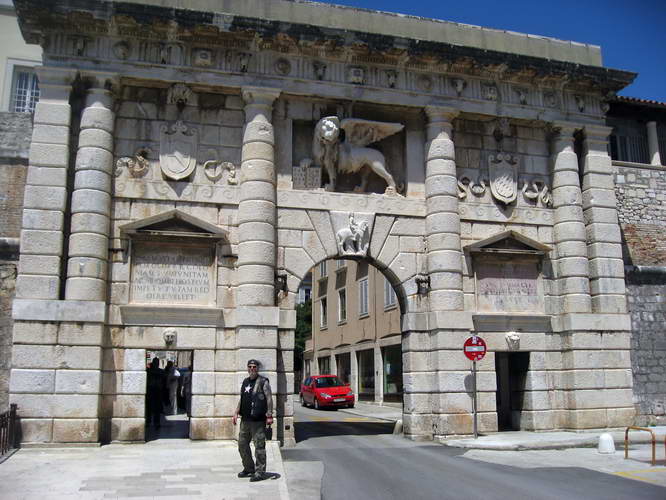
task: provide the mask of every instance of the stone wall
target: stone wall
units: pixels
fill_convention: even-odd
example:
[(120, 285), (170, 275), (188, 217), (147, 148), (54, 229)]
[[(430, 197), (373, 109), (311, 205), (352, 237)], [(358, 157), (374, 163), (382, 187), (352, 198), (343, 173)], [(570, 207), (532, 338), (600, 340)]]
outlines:
[(629, 306), (633, 327), (632, 346), (632, 365), (634, 381), (634, 401), (636, 405), (638, 425), (658, 424), (663, 425), (666, 421), (666, 335), (665, 331), (666, 319), (666, 272), (663, 267), (655, 269), (635, 269), (627, 273), (627, 286)]
[(32, 127), (31, 115), (19, 113), (0, 113), (0, 175), (0, 348), (0, 412), (4, 410), (8, 403), (7, 396), (11, 358), (12, 328), (11, 309), (15, 291), (18, 257), (18, 238), (20, 234), (24, 187), (27, 173), (27, 159)]
[(618, 201), (618, 214), (623, 234), (623, 256), (625, 264), (629, 309), (632, 322), (632, 368), (634, 380), (634, 401), (637, 413), (637, 424), (644, 425), (666, 422), (666, 312), (666, 225), (666, 177), (662, 168), (644, 167), (616, 166), (616, 193)]

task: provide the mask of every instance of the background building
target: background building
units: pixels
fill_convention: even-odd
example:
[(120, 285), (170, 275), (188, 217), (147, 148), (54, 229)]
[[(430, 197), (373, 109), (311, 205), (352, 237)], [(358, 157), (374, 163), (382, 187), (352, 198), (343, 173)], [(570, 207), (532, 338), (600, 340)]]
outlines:
[(639, 426), (666, 422), (666, 160), (666, 103), (622, 97), (611, 100), (607, 120), (608, 125), (613, 127), (610, 152), (613, 159), (618, 213), (623, 239), (623, 256), (626, 274), (628, 306), (632, 321), (632, 365), (634, 385), (633, 392)]
[(315, 286), (312, 317), (312, 339), (307, 343), (305, 373), (310, 374), (337, 374), (344, 383), (350, 383), (352, 388), (361, 400), (368, 400), (380, 403), (385, 401), (402, 402), (402, 350), (401, 343), (400, 310), (397, 297), (389, 280), (378, 270), (367, 262), (341, 259), (324, 261), (313, 269), (313, 279)]
[(12, 0), (0, 0), (0, 111), (21, 112), (32, 112), (39, 97), (39, 89), (37, 76), (33, 68), (41, 63), (43, 49), (38, 45), (30, 45), (25, 42), (19, 29)]

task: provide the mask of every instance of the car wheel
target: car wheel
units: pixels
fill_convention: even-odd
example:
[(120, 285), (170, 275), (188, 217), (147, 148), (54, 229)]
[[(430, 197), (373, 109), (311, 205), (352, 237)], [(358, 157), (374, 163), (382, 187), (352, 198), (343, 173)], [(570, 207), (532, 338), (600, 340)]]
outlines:
[(352, 409), (354, 408), (354, 404), (352, 404), (354, 403), (350, 404), (349, 403), (348, 408)]
[(300, 403), (302, 407), (306, 407), (307, 406), (304, 398), (302, 394), (300, 396)]
[(314, 401), (314, 408), (315, 410), (319, 410), (321, 409), (319, 403), (318, 398), (317, 400), (316, 395), (313, 401)]

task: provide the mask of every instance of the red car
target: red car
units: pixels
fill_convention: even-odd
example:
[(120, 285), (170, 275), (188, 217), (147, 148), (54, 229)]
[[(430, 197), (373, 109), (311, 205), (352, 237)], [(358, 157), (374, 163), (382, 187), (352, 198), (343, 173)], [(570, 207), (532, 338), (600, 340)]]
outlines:
[(342, 407), (353, 408), (355, 400), (353, 392), (348, 384), (343, 384), (337, 376), (333, 375), (315, 375), (305, 379), (301, 386), (300, 397), (300, 402), (302, 406), (312, 405), (316, 410), (325, 407)]

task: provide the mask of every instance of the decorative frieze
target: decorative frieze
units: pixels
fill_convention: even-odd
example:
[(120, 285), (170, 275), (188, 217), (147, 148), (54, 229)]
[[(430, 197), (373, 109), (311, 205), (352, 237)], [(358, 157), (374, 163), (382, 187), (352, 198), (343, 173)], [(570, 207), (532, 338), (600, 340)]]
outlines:
[(362, 194), (300, 191), (278, 190), (278, 208), (296, 208), (322, 210), (357, 211), (400, 215), (421, 217), (425, 216), (425, 204), (424, 200), (406, 198), (402, 197), (387, 196), (373, 193), (367, 194)]

